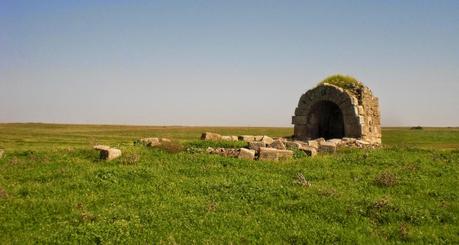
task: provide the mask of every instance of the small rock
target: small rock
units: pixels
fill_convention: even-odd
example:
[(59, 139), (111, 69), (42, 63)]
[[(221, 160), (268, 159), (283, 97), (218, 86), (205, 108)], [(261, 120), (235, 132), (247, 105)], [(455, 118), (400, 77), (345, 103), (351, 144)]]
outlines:
[(285, 145), (282, 141), (278, 140), (274, 140), (269, 146), (272, 148), (278, 149), (281, 150), (286, 150), (286, 146)]
[(138, 142), (139, 142), (144, 145), (147, 146), (155, 146), (160, 145), (160, 139), (156, 137), (151, 137), (149, 138), (143, 138), (138, 140)]
[(238, 141), (238, 136), (230, 136), (232, 141)]
[(213, 153), (216, 154), (223, 156), (227, 155), (226, 154), (226, 149), (224, 148), (216, 148)]
[(319, 148), (319, 142), (316, 140), (309, 140), (308, 142), (308, 146), (313, 147), (317, 149)]
[(238, 139), (245, 142), (251, 142), (255, 141), (255, 137), (250, 135), (240, 135), (242, 136), (238, 136)]
[(0, 158), (2, 158), (4, 153), (4, 150), (2, 149), (0, 149)]
[(318, 138), (314, 140), (317, 141), (319, 144), (326, 141), (325, 139), (321, 137), (322, 138)]
[(107, 160), (109, 161), (117, 158), (121, 156), (121, 150), (114, 148), (108, 148), (103, 149), (99, 148), (98, 150), (100, 151), (100, 159)]
[(301, 146), (301, 144), (297, 142), (287, 141), (283, 143), (285, 144), (285, 146), (290, 149), (299, 149)]
[(165, 138), (160, 138), (160, 143), (167, 142), (167, 143), (171, 143), (173, 141), (171, 139)]
[(206, 150), (206, 152), (211, 154), (212, 153), (216, 150), (215, 149), (211, 147), (208, 147)]
[(319, 152), (335, 153), (336, 151), (336, 144), (332, 142), (322, 142), (319, 147)]
[(256, 157), (255, 156), (256, 151), (254, 150), (244, 148), (240, 148), (239, 154), (238, 158), (241, 159), (248, 159), (252, 160)]
[(261, 141), (267, 145), (268, 145), (272, 144), (274, 140), (270, 137), (268, 136), (263, 136), (261, 139)]
[(254, 142), (249, 142), (249, 149), (257, 151), (259, 151), (260, 147), (266, 147), (266, 144), (264, 142), (260, 141), (252, 141)]
[(204, 132), (206, 133), (202, 133), (201, 137), (201, 141), (202, 140), (217, 141), (222, 139), (222, 136), (220, 134), (208, 132)]
[(371, 145), (370, 142), (368, 142), (364, 140), (356, 140), (355, 143), (357, 146), (361, 148), (366, 147)]
[(239, 149), (226, 149), (225, 156), (230, 157), (238, 157), (239, 155)]
[(302, 150), (307, 155), (311, 157), (313, 157), (317, 155), (317, 149), (313, 147), (307, 146), (303, 146), (299, 149)]

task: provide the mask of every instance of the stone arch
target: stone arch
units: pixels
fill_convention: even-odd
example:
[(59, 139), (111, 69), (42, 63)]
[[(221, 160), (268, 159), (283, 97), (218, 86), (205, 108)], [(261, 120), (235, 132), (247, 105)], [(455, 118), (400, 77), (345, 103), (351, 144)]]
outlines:
[(340, 138), (345, 137), (362, 138), (362, 121), (359, 115), (359, 107), (358, 99), (349, 92), (337, 86), (324, 83), (308, 91), (302, 95), (300, 99), (294, 115), (292, 119), (294, 126), (294, 136), (296, 139), (307, 140), (321, 137), (328, 138)]

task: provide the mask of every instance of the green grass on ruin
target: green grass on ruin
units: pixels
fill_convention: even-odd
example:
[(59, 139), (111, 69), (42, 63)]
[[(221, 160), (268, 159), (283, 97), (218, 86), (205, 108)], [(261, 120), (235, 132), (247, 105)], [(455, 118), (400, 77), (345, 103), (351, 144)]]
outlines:
[(318, 84), (322, 84), (326, 83), (334, 85), (344, 89), (350, 92), (354, 95), (358, 96), (361, 92), (364, 86), (361, 82), (354, 78), (350, 76), (337, 74), (338, 75), (333, 75), (328, 77)]

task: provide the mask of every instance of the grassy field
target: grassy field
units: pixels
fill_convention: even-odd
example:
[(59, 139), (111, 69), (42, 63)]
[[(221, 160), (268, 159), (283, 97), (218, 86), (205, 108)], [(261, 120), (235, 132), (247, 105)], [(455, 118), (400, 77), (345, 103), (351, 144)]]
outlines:
[[(287, 136), (292, 134), (292, 128), (231, 128), (163, 127), (26, 124), (0, 124), (0, 148), (5, 148), (5, 155), (0, 161), (0, 243), (162, 243), (169, 244), (210, 243), (284, 243), (288, 244), (311, 243), (356, 243), (361, 244), (378, 243), (459, 243), (459, 128), (427, 128), (423, 130), (411, 130), (404, 128), (384, 128), (383, 133), (383, 148), (375, 150), (343, 150), (334, 155), (321, 155), (314, 158), (300, 158), (283, 162), (248, 161), (186, 151), (171, 153), (163, 149), (154, 149), (133, 145), (132, 141), (140, 137), (159, 136), (179, 140), (184, 147), (205, 148), (211, 143), (198, 141), (201, 132), (209, 131), (230, 135), (251, 134), (256, 135)], [(110, 162), (99, 161), (97, 152), (90, 148), (95, 144), (107, 144), (123, 149), (123, 157)], [(298, 182), (298, 174), (302, 174), (311, 186), (305, 186)]]

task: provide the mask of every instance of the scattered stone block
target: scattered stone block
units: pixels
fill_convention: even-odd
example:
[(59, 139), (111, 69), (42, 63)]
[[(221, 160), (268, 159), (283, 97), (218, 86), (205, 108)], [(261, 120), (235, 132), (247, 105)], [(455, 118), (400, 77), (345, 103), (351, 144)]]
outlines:
[(92, 147), (94, 148), (93, 149), (100, 151), (102, 150), (106, 150), (110, 149), (110, 146), (104, 145), (96, 145)]
[(277, 149), (272, 148), (260, 147), (259, 152), (259, 160), (267, 160), (276, 161), (278, 160)]
[(256, 157), (255, 156), (256, 151), (254, 150), (244, 148), (240, 148), (239, 154), (238, 157), (240, 159), (247, 159), (252, 160)]
[(221, 136), (221, 140), (226, 141), (232, 141), (232, 140), (231, 136)]
[(268, 136), (263, 136), (261, 139), (261, 141), (267, 145), (268, 145), (272, 144), (274, 140), (270, 137)]
[(261, 147), (259, 151), (259, 160), (268, 160), (272, 161), (285, 160), (291, 159), (293, 156), (293, 151), (289, 150), (280, 150), (273, 148)]
[(221, 136), (221, 140), (226, 141), (238, 141), (238, 136)]
[(286, 150), (286, 146), (282, 141), (278, 140), (274, 140), (269, 146), (272, 148), (278, 149), (281, 150)]
[(266, 144), (264, 142), (260, 141), (252, 141), (254, 142), (249, 142), (249, 149), (257, 151), (259, 151), (260, 147), (266, 147)]
[(217, 141), (222, 139), (222, 136), (220, 134), (208, 132), (204, 132), (206, 133), (202, 133), (201, 137), (201, 141), (202, 140)]
[(303, 146), (299, 149), (302, 150), (307, 155), (311, 157), (313, 157), (317, 155), (317, 149), (313, 147), (307, 146)]
[(160, 145), (160, 139), (156, 137), (152, 137), (148, 138), (143, 138), (138, 141), (139, 142), (144, 145), (147, 146), (155, 146)]
[(286, 148), (293, 149), (299, 149), (301, 146), (301, 144), (297, 142), (287, 141), (285, 142), (284, 143), (286, 147)]
[(121, 156), (122, 154), (121, 150), (104, 145), (97, 145), (93, 147), (94, 149), (99, 151), (100, 153), (100, 159), (109, 161), (117, 158)]
[(293, 158), (293, 151), (289, 150), (277, 150), (277, 154), (278, 160), (288, 160)]
[(336, 148), (337, 148), (335, 143), (331, 142), (322, 142), (319, 147), (319, 152), (334, 153), (336, 152)]
[(308, 146), (313, 147), (317, 149), (319, 148), (319, 142), (316, 140), (309, 140), (308, 142)]
[(357, 146), (358, 147), (360, 147), (361, 148), (370, 146), (371, 144), (370, 142), (363, 140), (356, 140), (355, 143)]
[(240, 135), (242, 136), (238, 136), (238, 139), (245, 142), (251, 142), (255, 141), (255, 137), (250, 135)]

